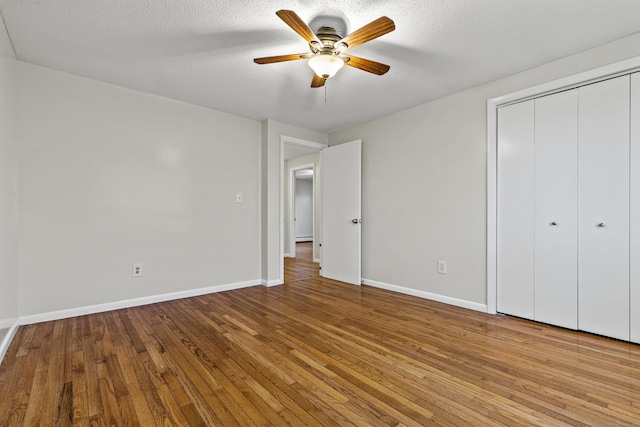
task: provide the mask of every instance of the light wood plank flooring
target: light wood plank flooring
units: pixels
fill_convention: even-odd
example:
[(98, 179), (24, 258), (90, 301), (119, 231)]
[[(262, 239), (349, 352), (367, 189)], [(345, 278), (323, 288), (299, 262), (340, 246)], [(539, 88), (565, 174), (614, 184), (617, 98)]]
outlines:
[(286, 285), (272, 288), (257, 287), (20, 327), (0, 369), (0, 426), (98, 425), (265, 426), (273, 425), (376, 426), (474, 425), (627, 426), (640, 424), (640, 346), (507, 317), (492, 316), (369, 287), (358, 287), (318, 278), (316, 265), (305, 258), (302, 246), (298, 258), (286, 261)]

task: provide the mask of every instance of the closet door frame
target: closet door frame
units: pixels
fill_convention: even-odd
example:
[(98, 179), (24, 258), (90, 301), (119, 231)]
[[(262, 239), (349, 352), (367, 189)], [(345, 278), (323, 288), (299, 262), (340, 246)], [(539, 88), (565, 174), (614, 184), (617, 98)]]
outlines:
[[(631, 75), (631, 116), (632, 120), (630, 130), (631, 134), (630, 141), (630, 242), (630, 291), (629, 298), (631, 303), (631, 307), (640, 307), (640, 120), (633, 120), (634, 117), (640, 117), (640, 72)], [(630, 313), (630, 341), (640, 344), (640, 313), (633, 310)]]
[(487, 100), (487, 236), (487, 312), (491, 314), (497, 314), (497, 172), (497, 111), (499, 107), (561, 91), (576, 88), (588, 84), (640, 71), (640, 57), (619, 62), (539, 85), (493, 98)]

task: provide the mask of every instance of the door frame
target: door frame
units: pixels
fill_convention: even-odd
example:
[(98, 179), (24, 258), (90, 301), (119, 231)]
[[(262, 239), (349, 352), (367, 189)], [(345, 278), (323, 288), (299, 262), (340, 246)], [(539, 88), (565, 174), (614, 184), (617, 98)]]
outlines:
[(299, 170), (311, 169), (313, 171), (312, 186), (312, 213), (313, 245), (313, 250), (315, 253), (315, 241), (317, 238), (319, 232), (316, 228), (316, 170), (315, 165), (312, 163), (299, 166), (289, 169), (290, 173), (289, 180), (289, 198), (290, 202), (289, 211), (289, 257), (296, 258), (295, 214), (295, 200), (296, 182), (295, 173)]
[(528, 88), (496, 97), (487, 100), (487, 278), (487, 313), (496, 314), (497, 310), (497, 190), (498, 171), (497, 166), (497, 109), (500, 107), (538, 97), (600, 81), (640, 71), (640, 57), (622, 61)]

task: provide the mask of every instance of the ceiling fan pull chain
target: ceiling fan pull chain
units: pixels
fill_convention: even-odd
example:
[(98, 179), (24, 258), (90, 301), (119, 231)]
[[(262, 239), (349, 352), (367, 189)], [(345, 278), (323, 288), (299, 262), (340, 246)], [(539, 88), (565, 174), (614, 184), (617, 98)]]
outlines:
[(324, 96), (325, 94), (324, 98), (324, 102), (326, 105), (327, 101), (327, 86), (325, 83), (324, 88), (325, 90), (324, 93), (325, 91)]

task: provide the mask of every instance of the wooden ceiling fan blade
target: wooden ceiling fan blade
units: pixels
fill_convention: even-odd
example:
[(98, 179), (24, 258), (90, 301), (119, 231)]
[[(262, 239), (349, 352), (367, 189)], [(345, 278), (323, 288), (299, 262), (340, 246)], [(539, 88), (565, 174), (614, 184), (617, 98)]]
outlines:
[(314, 72), (312, 80), (311, 85), (312, 88), (316, 88), (324, 86), (326, 79), (322, 78), (323, 77), (317, 76)]
[(281, 62), (296, 60), (308, 58), (311, 55), (304, 53), (300, 54), (296, 54), (282, 55), (266, 57), (258, 58), (254, 58), (254, 62), (258, 64), (267, 64)]
[[(377, 38), (394, 30), (395, 26), (394, 21), (385, 16), (383, 16), (357, 30), (335, 43), (339, 50), (342, 51), (348, 48), (351, 48)], [(345, 46), (341, 47), (340, 48), (341, 44)]]
[(309, 43), (314, 42), (321, 44), (321, 43), (317, 36), (299, 16), (294, 12), (290, 10), (280, 10), (275, 13), (280, 18), (297, 33)]
[(365, 71), (378, 75), (382, 75), (389, 71), (390, 67), (389, 65), (366, 59), (350, 55), (344, 55), (346, 65)]

